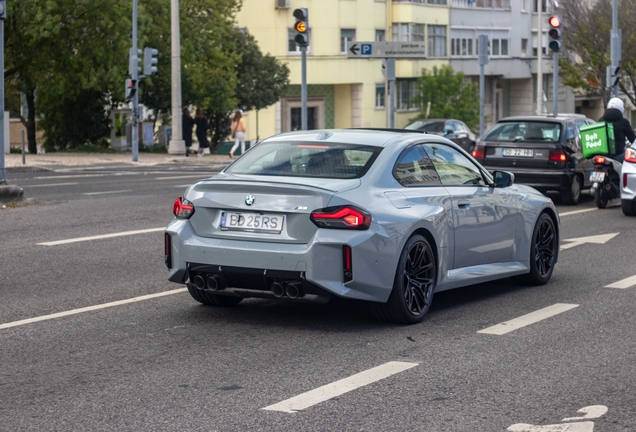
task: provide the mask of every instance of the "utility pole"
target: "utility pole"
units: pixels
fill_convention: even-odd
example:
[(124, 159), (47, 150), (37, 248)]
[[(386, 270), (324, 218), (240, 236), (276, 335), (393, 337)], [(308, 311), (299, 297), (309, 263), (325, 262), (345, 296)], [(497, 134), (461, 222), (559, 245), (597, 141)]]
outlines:
[(301, 52), (301, 130), (307, 130), (308, 127), (307, 122), (307, 79), (306, 72), (307, 64), (306, 66), (307, 58), (307, 46), (300, 46)]
[(171, 53), (172, 91), (172, 133), (168, 151), (169, 154), (185, 154), (186, 149), (182, 134), (181, 78), (180, 61), (180, 37), (179, 14), (179, 0), (171, 0)]
[(611, 39), (611, 69), (617, 78), (613, 80), (611, 88), (613, 97), (618, 97), (618, 85), (621, 59), (622, 39), (621, 31), (618, 27), (618, 0), (613, 0), (612, 22)]
[(0, 67), (1, 71), (0, 82), (0, 185), (7, 184), (6, 179), (5, 158), (4, 154), (5, 150), (5, 139), (4, 127), (5, 123), (4, 114), (5, 109), (4, 90), (4, 23), (6, 16), (6, 1), (0, 1)]
[(131, 132), (132, 148), (132, 162), (138, 162), (138, 96), (139, 74), (139, 53), (137, 43), (138, 36), (137, 31), (138, 0), (133, 0), (132, 33), (132, 43), (131, 56), (133, 60), (131, 63), (131, 78), (133, 82), (133, 93), (132, 103), (133, 107), (132, 112), (132, 128)]
[(484, 69), (485, 65), (489, 63), (489, 39), (487, 34), (480, 34), (478, 37), (478, 60), (480, 68), (479, 84), (480, 102), (480, 127), (479, 136), (482, 136), (484, 132), (484, 113), (485, 91), (485, 73)]

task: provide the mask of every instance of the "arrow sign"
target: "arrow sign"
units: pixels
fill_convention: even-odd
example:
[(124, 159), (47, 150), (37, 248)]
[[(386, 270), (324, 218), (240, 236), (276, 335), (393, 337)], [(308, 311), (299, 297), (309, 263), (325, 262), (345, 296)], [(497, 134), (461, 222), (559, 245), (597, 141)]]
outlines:
[(351, 51), (353, 55), (358, 55), (359, 49), (357, 46), (357, 44), (355, 44), (350, 47), (350, 51)]
[(563, 242), (571, 242), (560, 247), (560, 250), (568, 249), (587, 243), (604, 244), (620, 233), (612, 233), (608, 234), (601, 235), (584, 237), (569, 239), (564, 239)]

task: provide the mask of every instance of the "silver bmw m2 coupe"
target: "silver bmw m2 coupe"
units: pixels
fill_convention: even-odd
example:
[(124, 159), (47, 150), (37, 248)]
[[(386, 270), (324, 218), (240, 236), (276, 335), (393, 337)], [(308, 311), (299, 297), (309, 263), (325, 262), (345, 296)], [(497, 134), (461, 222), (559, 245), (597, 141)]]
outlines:
[(458, 145), (440, 136), (402, 131), (352, 129), (294, 132), (277, 135), (264, 140), (217, 175), (190, 186), (174, 203), (174, 218), (165, 230), (165, 259), (170, 281), (186, 285), (194, 300), (211, 306), (234, 306), (249, 296), (294, 301), (325, 302), (334, 297), (369, 301), (380, 318), (398, 323), (418, 323), (429, 310), (435, 292), (511, 277), (518, 282), (541, 285), (549, 281), (558, 258), (560, 225), (558, 214), (551, 200), (532, 188), (513, 184), (514, 175), (503, 171), (488, 172)]

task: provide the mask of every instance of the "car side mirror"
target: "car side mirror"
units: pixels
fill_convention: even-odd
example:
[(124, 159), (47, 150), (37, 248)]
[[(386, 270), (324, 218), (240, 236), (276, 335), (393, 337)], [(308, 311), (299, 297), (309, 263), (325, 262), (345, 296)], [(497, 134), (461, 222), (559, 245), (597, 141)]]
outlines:
[(508, 187), (514, 184), (514, 174), (509, 172), (501, 171), (493, 171), (494, 184), (495, 182), (494, 187), (501, 188)]
[(444, 132), (445, 135), (449, 135), (454, 133), (454, 131), (450, 129), (446, 129)]
[(464, 139), (468, 138), (468, 134), (466, 133), (457, 133), (456, 136), (458, 139)]

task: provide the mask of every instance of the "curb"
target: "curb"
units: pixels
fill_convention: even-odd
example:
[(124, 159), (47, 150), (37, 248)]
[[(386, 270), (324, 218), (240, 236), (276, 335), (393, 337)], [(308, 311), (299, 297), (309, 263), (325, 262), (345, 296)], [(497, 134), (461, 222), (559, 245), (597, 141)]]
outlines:
[(53, 169), (39, 166), (19, 166), (15, 167), (7, 167), (5, 168), (6, 172), (16, 173), (31, 172), (46, 172), (53, 171)]
[(0, 202), (6, 202), (23, 198), (23, 189), (18, 187), (14, 185), (0, 185)]

